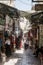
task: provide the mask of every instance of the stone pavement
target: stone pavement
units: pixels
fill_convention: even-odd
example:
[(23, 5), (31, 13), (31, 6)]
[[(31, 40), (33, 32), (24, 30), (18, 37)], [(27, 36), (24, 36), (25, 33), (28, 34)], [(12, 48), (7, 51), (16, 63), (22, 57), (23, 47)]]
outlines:
[[(17, 51), (13, 53), (11, 57), (9, 57), (5, 63), (3, 65), (40, 65), (40, 62), (38, 58), (34, 57), (31, 49), (27, 49), (27, 50), (22, 49), (20, 50), (15, 50)], [(3, 64), (0, 63), (0, 64), (1, 65)]]
[(7, 59), (5, 63), (0, 62), (0, 65), (15, 65), (19, 59), (21, 59), (23, 55), (24, 49), (20, 49), (22, 50), (16, 50), (13, 54), (12, 52), (12, 56), (8, 58)]
[(17, 65), (40, 65), (40, 62), (38, 58), (34, 57), (31, 49), (28, 49), (25, 51), (24, 52), (22, 59), (18, 60), (18, 63), (14, 64)]

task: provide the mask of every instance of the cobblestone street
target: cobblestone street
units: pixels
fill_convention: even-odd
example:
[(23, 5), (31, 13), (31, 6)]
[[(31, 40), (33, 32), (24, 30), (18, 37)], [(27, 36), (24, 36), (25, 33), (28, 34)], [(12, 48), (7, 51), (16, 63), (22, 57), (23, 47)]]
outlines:
[(25, 51), (24, 52), (24, 53), (21, 60), (18, 60), (18, 64), (17, 62), (16, 65), (40, 65), (40, 63), (39, 59), (33, 56), (32, 52), (33, 51), (29, 49)]
[(43, 65), (43, 0), (0, 0), (0, 65)]
[[(12, 56), (7, 59), (7, 60), (3, 65), (9, 65), (7, 64), (12, 65), (40, 65), (40, 63), (39, 59), (33, 56), (32, 51), (31, 49), (27, 49), (26, 51), (23, 49), (19, 50), (16, 51), (16, 52), (12, 54)], [(0, 65), (2, 65), (2, 64), (1, 62)]]

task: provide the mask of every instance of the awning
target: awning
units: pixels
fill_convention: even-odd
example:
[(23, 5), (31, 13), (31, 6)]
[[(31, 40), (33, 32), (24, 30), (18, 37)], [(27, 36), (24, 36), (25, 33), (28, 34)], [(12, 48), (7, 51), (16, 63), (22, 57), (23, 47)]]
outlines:
[(43, 24), (43, 11), (41, 11), (36, 13), (35, 13), (31, 15), (31, 19), (32, 23), (37, 23), (35, 24), (39, 23), (37, 24)]
[(18, 10), (17, 9), (7, 5), (0, 3), (0, 17), (4, 18), (2, 17), (6, 16), (6, 14), (10, 16), (11, 18), (15, 17), (13, 18), (18, 18), (19, 16), (20, 15)]

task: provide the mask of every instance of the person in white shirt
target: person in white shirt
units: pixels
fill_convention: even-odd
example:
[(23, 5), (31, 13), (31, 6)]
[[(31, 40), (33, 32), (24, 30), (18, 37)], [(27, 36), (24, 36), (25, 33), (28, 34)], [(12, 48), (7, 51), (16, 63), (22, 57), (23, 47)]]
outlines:
[(10, 40), (8, 38), (5, 43), (5, 44), (10, 45)]

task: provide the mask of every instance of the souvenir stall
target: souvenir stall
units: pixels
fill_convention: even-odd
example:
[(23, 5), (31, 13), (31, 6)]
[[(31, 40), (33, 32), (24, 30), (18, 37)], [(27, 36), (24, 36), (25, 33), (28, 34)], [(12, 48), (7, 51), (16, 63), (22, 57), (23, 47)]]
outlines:
[[(39, 52), (42, 54), (43, 54), (43, 11), (36, 13), (32, 16), (33, 18), (32, 18), (32, 23), (33, 25), (32, 25), (32, 30), (33, 30), (33, 44), (35, 42), (35, 51), (36, 51), (36, 49), (37, 49), (36, 55), (38, 56)], [(36, 33), (34, 34), (34, 33)], [(38, 50), (38, 49), (40, 49)], [(35, 36), (35, 37), (34, 37)], [(36, 42), (35, 41), (36, 41)]]
[[(4, 36), (4, 43), (5, 43), (6, 39), (5, 37), (6, 37), (6, 31), (7, 31), (7, 38), (14, 33), (14, 30), (13, 30), (13, 24), (15, 22), (15, 17), (17, 19), (19, 18), (19, 13), (18, 10), (16, 8), (0, 3), (0, 18), (2, 18), (1, 20), (2, 20), (0, 24), (2, 29), (4, 30), (0, 34), (2, 34), (0, 35), (1, 37), (2, 38)], [(5, 12), (5, 11), (7, 11)], [(15, 43), (13, 42), (13, 43)], [(3, 28), (2, 28), (3, 27)], [(4, 29), (3, 28), (4, 28)], [(13, 33), (12, 32), (13, 32)], [(1, 35), (2, 35), (2, 36)], [(12, 48), (11, 49), (12, 49)]]

